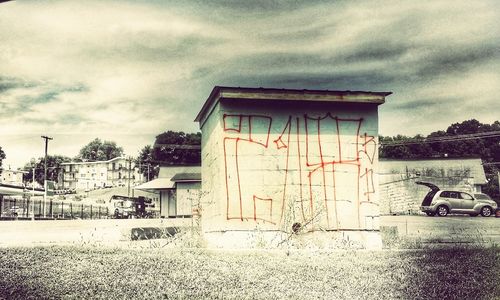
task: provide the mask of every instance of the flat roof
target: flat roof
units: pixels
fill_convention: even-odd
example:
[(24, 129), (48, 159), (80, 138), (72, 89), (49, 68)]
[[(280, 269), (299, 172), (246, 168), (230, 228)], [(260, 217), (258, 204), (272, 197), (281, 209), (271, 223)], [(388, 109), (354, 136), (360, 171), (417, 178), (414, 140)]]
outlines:
[(178, 182), (200, 182), (201, 180), (201, 173), (178, 173), (171, 178), (171, 181)]
[(319, 90), (297, 89), (263, 88), (215, 86), (197, 116), (195, 122), (201, 122), (212, 110), (219, 101), (223, 99), (238, 100), (251, 100), (274, 101), (301, 101), (320, 102), (343, 103), (365, 103), (379, 105), (385, 103), (385, 97), (393, 93), (391, 92), (352, 91), (348, 90), (341, 91), (337, 90)]

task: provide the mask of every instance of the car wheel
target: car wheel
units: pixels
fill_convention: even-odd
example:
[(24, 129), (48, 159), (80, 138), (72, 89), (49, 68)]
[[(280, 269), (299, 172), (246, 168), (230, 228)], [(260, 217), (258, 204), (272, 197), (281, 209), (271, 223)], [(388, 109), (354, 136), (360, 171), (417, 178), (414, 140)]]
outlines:
[(437, 212), (438, 216), (443, 217), (447, 215), (448, 213), (448, 209), (445, 205), (441, 205), (437, 208)]
[(436, 213), (434, 212), (426, 212), (427, 216), (432, 217), (433, 215), (434, 217)]
[(483, 217), (487, 217), (491, 216), (492, 212), (492, 209), (490, 207), (486, 206), (481, 209), (481, 214)]

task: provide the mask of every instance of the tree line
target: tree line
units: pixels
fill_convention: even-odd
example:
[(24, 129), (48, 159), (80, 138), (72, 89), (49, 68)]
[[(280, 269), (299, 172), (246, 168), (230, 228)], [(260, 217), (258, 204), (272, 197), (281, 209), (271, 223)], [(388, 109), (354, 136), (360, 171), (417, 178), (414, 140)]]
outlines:
[[(483, 161), (488, 183), (484, 188), (485, 192), (496, 198), (500, 198), (498, 187), (498, 175), (500, 159), (500, 135), (484, 138), (472, 138), (445, 141), (451, 137), (458, 137), (462, 135), (480, 135), (487, 132), (500, 132), (500, 122), (496, 121), (491, 124), (484, 124), (474, 119), (452, 124), (447, 129), (433, 132), (426, 136), (418, 134), (412, 137), (401, 135), (391, 137), (385, 136), (380, 136), (379, 156), (383, 158), (404, 159), (418, 159), (442, 157), (456, 158), (473, 157), (480, 157)], [(190, 133), (167, 131), (156, 136), (154, 144), (144, 146), (133, 160), (145, 178), (152, 179), (158, 176), (159, 166), (167, 164), (178, 165), (199, 165), (201, 161), (201, 133)], [(104, 161), (123, 156), (123, 148), (111, 141), (104, 141), (96, 138), (80, 149), (79, 153), (75, 158), (59, 155), (48, 155), (47, 159), (48, 173), (48, 180), (59, 181), (61, 167), (62, 163), (73, 161), (81, 162), (86, 161)], [(39, 184), (43, 183), (45, 158), (41, 157), (33, 162), (26, 163), (24, 169), (28, 172), (25, 176), (27, 181), (31, 181), (33, 164), (35, 168), (35, 179)], [(0, 168), (6, 155), (0, 146)]]
[[(482, 160), (488, 182), (483, 188), (484, 192), (497, 199), (500, 198), (498, 183), (498, 174), (500, 167), (500, 134), (494, 135), (487, 135), (483, 133), (494, 132), (500, 133), (500, 122), (496, 121), (491, 124), (484, 124), (475, 119), (471, 119), (458, 123), (453, 123), (445, 130), (441, 130), (433, 132), (426, 136), (420, 135), (416, 135), (412, 137), (401, 135), (391, 137), (381, 136), (379, 138), (380, 145), (379, 150), (379, 157), (383, 158), (404, 159), (420, 159), (442, 157), (457, 158), (478, 157)], [(468, 136), (466, 138), (460, 139), (452, 139), (452, 137)]]

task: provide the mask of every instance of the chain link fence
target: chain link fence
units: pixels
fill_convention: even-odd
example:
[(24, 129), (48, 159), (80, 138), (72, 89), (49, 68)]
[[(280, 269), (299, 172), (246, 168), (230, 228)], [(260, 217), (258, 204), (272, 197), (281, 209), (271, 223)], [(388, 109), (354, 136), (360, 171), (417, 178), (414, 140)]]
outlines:
[(0, 219), (6, 220), (19, 219), (96, 219), (104, 219), (109, 218), (109, 209), (106, 205), (79, 203), (71, 201), (67, 201), (48, 199), (45, 201), (42, 199), (32, 199), (26, 198), (22, 199), (14, 198), (0, 197)]

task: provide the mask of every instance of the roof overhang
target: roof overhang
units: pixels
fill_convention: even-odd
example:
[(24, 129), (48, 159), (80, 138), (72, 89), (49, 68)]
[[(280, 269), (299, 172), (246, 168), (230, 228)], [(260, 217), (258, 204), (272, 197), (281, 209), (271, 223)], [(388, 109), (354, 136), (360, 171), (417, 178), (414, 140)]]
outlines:
[(318, 90), (309, 90), (266, 88), (251, 88), (215, 86), (196, 118), (194, 122), (200, 122), (201, 127), (219, 101), (223, 99), (230, 100), (246, 100), (269, 101), (291, 101), (314, 102), (343, 103), (361, 103), (379, 105), (385, 103), (385, 97), (393, 93), (391, 92), (352, 91)]
[(0, 195), (6, 195), (10, 196), (19, 195), (30, 195), (39, 196), (44, 195), (44, 190), (26, 188), (22, 186), (15, 186), (3, 184), (0, 184)]
[(171, 181), (170, 178), (157, 178), (147, 182), (133, 188), (137, 190), (150, 191), (158, 191), (162, 190), (173, 189), (175, 186), (175, 182)]
[(201, 182), (201, 173), (179, 173), (177, 174), (171, 178), (171, 181), (176, 182)]

